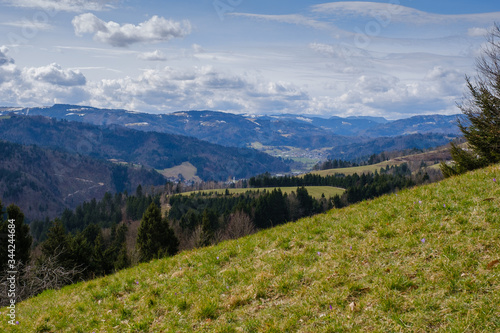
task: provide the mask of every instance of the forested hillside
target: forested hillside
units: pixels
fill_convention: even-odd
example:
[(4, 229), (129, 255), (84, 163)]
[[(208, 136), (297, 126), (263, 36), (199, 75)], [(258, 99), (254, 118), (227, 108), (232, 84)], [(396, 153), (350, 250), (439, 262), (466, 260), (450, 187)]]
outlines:
[(160, 170), (174, 167), (188, 161), (197, 168), (197, 176), (204, 180), (226, 180), (230, 178), (247, 178), (266, 171), (275, 172), (284, 172), (289, 170), (288, 166), (281, 160), (255, 150), (244, 148), (227, 148), (188, 137), (154, 132), (143, 132), (115, 126), (109, 127), (103, 127), (87, 124), (57, 120), (43, 117), (14, 116), (0, 120), (0, 139), (23, 144), (34, 144), (103, 159), (110, 159), (137, 164), (147, 167)]
[(134, 191), (139, 184), (150, 185), (164, 185), (166, 180), (163, 176), (154, 171), (143, 168), (130, 167), (126, 165), (120, 165), (87, 156), (55, 150), (0, 141), (0, 197), (4, 205), (14, 203), (20, 207), (28, 219), (43, 219), (47, 217), (53, 218), (60, 215), (67, 208), (74, 209), (80, 204), (94, 198), (101, 199), (106, 192), (113, 192)]

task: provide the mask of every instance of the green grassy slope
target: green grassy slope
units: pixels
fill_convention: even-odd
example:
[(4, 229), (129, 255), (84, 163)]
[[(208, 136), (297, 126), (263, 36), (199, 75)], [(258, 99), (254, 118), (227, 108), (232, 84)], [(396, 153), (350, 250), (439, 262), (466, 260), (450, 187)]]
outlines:
[(21, 303), (17, 309), (19, 325), (12, 329), (6, 322), (5, 309), (1, 309), (0, 332), (182, 332), (197, 331), (220, 332), (442, 332), (500, 332), (500, 185), (492, 179), (500, 179), (500, 166), (494, 166), (471, 174), (446, 180), (440, 183), (408, 190), (261, 232), (235, 241), (225, 242), (216, 246), (182, 253), (174, 257), (141, 265), (104, 278), (67, 287), (59, 291), (48, 291), (37, 297)]

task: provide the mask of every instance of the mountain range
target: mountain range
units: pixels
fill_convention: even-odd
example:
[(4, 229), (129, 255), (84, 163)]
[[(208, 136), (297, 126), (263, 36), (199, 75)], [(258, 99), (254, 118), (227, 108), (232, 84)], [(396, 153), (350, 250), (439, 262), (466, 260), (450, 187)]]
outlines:
[(248, 178), (265, 172), (286, 173), (298, 165), (263, 152), (270, 152), (277, 156), (289, 157), (283, 151), (299, 150), (299, 154), (293, 156), (298, 160), (312, 152), (318, 153), (315, 158), (331, 158), (347, 160), (361, 159), (383, 151), (430, 148), (445, 144), (458, 135), (458, 129), (455, 123), (457, 116), (421, 116), (393, 121), (375, 117), (324, 118), (284, 114), (267, 116), (241, 115), (212, 111), (182, 111), (169, 114), (153, 114), (70, 105), (57, 104), (50, 107), (22, 108), (0, 108), (0, 145), (3, 152), (0, 164), (0, 195), (4, 203), (18, 203), (31, 219), (45, 216), (55, 216), (65, 208), (73, 208), (84, 201), (102, 197), (106, 191), (112, 192), (131, 191), (139, 184), (147, 186), (164, 184), (168, 177), (176, 178), (180, 173), (184, 178), (186, 167), (192, 179), (225, 181), (230, 178)]
[(232, 147), (224, 147), (191, 137), (154, 132), (139, 131), (119, 126), (99, 126), (74, 122), (39, 116), (15, 116), (6, 117), (0, 121), (0, 139), (25, 145), (37, 145), (48, 148), (61, 150), (101, 159), (135, 164), (149, 168), (159, 170), (173, 168), (187, 161), (197, 169), (197, 175), (203, 180), (226, 180), (230, 178), (247, 178), (253, 175), (265, 172), (288, 172), (289, 168), (286, 163), (279, 159), (252, 149)]
[(459, 115), (445, 116), (441, 115), (419, 116), (392, 121), (379, 117), (337, 117), (323, 118), (311, 116), (290, 115), (290, 114), (264, 116), (235, 114), (213, 111), (181, 111), (168, 114), (154, 114), (112, 109), (101, 109), (83, 106), (57, 104), (50, 107), (20, 108), (0, 108), (0, 112), (4, 114), (11, 112), (22, 115), (41, 115), (54, 118), (100, 125), (117, 125), (142, 131), (151, 131), (190, 136), (219, 145), (239, 147), (250, 147), (256, 143), (265, 146), (284, 146), (308, 149), (330, 148), (365, 142), (372, 138), (431, 133), (443, 135), (458, 135), (459, 131), (456, 125), (456, 120)]

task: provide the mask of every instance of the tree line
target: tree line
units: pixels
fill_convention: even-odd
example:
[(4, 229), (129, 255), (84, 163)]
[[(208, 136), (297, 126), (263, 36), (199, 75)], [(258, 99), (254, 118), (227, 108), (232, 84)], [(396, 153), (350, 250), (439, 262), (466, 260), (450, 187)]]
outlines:
[[(354, 187), (361, 187), (379, 182), (392, 182), (394, 185), (392, 189), (409, 187), (415, 185), (411, 182), (407, 183), (411, 175), (411, 171), (407, 164), (405, 163), (398, 166), (389, 166), (380, 169), (380, 173), (377, 171), (371, 174), (362, 174), (361, 176), (356, 173), (352, 175), (346, 175), (339, 173), (332, 175), (324, 176), (309, 173), (302, 176), (290, 176), (274, 177), (267, 173), (249, 179), (249, 185), (252, 187), (273, 187), (316, 186), (329, 186), (347, 189)], [(379, 195), (388, 192), (378, 191)]]
[(188, 195), (174, 195), (169, 198), (169, 207), (168, 218), (171, 222), (181, 242), (181, 247), (186, 248), (210, 245), (224, 239), (230, 239), (245, 235), (241, 230), (254, 230), (268, 228), (326, 211), (332, 208), (332, 201), (324, 196), (318, 200), (309, 195), (306, 187), (298, 187), (296, 191), (289, 194), (283, 193), (280, 188), (261, 191), (250, 190), (238, 195), (231, 195), (227, 189), (225, 195), (214, 192), (206, 193), (201, 192)]
[[(93, 224), (101, 228), (111, 228), (119, 224), (124, 220), (140, 220), (143, 214), (151, 203), (154, 202), (159, 206), (160, 195), (147, 195), (143, 193), (142, 185), (138, 185), (135, 195), (128, 195), (127, 192), (112, 194), (108, 192), (104, 195), (103, 199), (99, 201), (93, 199), (89, 202), (85, 202), (77, 207), (74, 211), (69, 209), (64, 210), (58, 221), (60, 222), (67, 232), (74, 234), (82, 231), (87, 227)], [(36, 220), (30, 223), (31, 233), (37, 243), (43, 242), (47, 237), (47, 234), (53, 222), (47, 218), (44, 220)]]

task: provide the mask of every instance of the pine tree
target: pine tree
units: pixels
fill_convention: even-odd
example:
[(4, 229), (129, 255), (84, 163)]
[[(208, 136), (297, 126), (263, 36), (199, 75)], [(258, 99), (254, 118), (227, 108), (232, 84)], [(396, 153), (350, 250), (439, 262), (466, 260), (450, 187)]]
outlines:
[[(87, 275), (91, 274), (94, 270), (92, 258), (93, 251), (91, 246), (82, 232), (80, 232), (75, 236), (70, 239), (70, 244), (69, 256), (71, 259), (68, 263), (70, 262), (76, 266), (80, 267), (84, 270)], [(68, 265), (65, 267), (69, 268), (72, 267)]]
[(308, 193), (307, 189), (304, 187), (299, 187), (301, 188), (297, 188), (297, 198), (299, 202), (302, 212), (302, 216), (308, 216), (312, 215), (314, 206), (314, 200)]
[(452, 143), (451, 152), (455, 165), (451, 166), (441, 163), (442, 173), (447, 177), (486, 166), (491, 164), (500, 162), (500, 27), (497, 23), (488, 36), (488, 42), (481, 57), (477, 60), (477, 75), (473, 81), (470, 77), (466, 77), (468, 93), (459, 107), (465, 116), (467, 120), (458, 120), (458, 126), (466, 139), (469, 149), (465, 150)]
[(24, 223), (24, 215), (20, 209), (20, 208), (14, 205), (7, 206), (7, 214), (9, 220), (14, 220), (15, 230), (16, 231), (15, 236), (16, 241), (15, 245), (16, 253), (16, 261), (21, 262), (25, 264), (29, 263), (30, 259), (32, 241), (32, 237), (30, 234), (30, 229), (28, 225)]
[(116, 270), (120, 270), (129, 267), (131, 264), (127, 251), (126, 243), (124, 242), (119, 250), (117, 258), (114, 264), (115, 271)]
[(72, 264), (73, 264), (71, 256), (71, 243), (72, 239), (71, 235), (68, 235), (62, 223), (58, 218), (53, 223), (47, 234), (47, 239), (43, 242), (41, 246), (42, 254), (46, 257), (52, 257), (56, 256), (58, 261), (60, 265), (66, 268), (71, 268)]
[(32, 237), (30, 234), (30, 229), (28, 225), (24, 223), (24, 215), (21, 211), (20, 208), (14, 205), (10, 205), (7, 209), (7, 219), (4, 221), (4, 213), (2, 205), (0, 201), (0, 233), (2, 240), (0, 250), (0, 267), (1, 271), (7, 268), (7, 264), (9, 259), (8, 255), (9, 253), (7, 244), (11, 244), (9, 241), (9, 220), (14, 220), (14, 237), (15, 243), (11, 243), (15, 246), (15, 259), (16, 263), (22, 262), (24, 264), (29, 263), (30, 259), (32, 241)]
[(207, 246), (211, 244), (213, 239), (214, 239), (215, 233), (218, 228), (218, 218), (216, 212), (210, 209), (204, 209), (202, 217), (202, 233), (199, 246)]
[(155, 258), (159, 258), (175, 254), (178, 250), (179, 242), (169, 224), (167, 219), (162, 219), (160, 209), (153, 201), (144, 214), (142, 218), (137, 237), (137, 246), (142, 261), (148, 261)]

